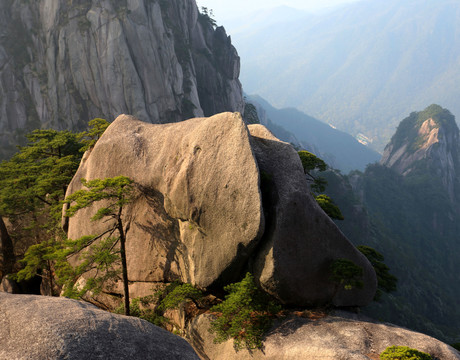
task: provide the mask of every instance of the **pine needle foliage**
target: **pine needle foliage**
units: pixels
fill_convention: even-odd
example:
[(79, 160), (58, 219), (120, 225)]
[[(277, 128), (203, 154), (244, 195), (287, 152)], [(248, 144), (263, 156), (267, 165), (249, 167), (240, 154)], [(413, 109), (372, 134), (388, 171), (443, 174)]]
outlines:
[(326, 171), (328, 166), (324, 161), (312, 153), (305, 150), (298, 151), (298, 152), (308, 183), (310, 183), (312, 194), (317, 202), (323, 210), (331, 219), (340, 220), (345, 220), (339, 208), (328, 195), (322, 194), (326, 188), (327, 182), (325, 178), (320, 176), (317, 176), (316, 173)]
[(281, 310), (280, 306), (270, 301), (266, 294), (260, 291), (255, 284), (253, 276), (248, 272), (244, 279), (240, 282), (228, 285), (224, 289), (228, 294), (223, 302), (209, 309), (217, 315), (211, 324), (210, 332), (215, 334), (214, 343), (221, 343), (233, 337), (235, 351), (245, 348), (250, 350), (263, 348), (263, 334), (271, 327), (274, 316)]
[[(68, 205), (64, 216), (73, 217), (79, 210), (95, 206), (102, 201), (104, 205), (99, 208), (91, 218), (92, 221), (97, 221), (105, 218), (112, 219), (113, 226), (101, 234), (84, 236), (76, 240), (68, 240), (60, 257), (63, 262), (58, 262), (63, 270), (59, 276), (65, 281), (70, 296), (81, 296), (91, 289), (99, 289), (104, 282), (117, 276), (117, 272), (111, 269), (118, 258), (116, 244), (120, 244), (119, 252), (124, 293), (125, 316), (130, 314), (128, 279), (126, 256), (126, 233), (123, 221), (123, 209), (125, 205), (132, 201), (134, 194), (134, 182), (126, 176), (118, 176), (113, 178), (87, 180), (81, 179), (82, 184), (85, 188), (75, 192), (66, 198), (64, 203)], [(96, 275), (89, 278), (81, 290), (76, 281), (82, 274), (91, 270), (96, 271)], [(77, 267), (65, 266), (66, 259), (79, 252), (81, 261)], [(82, 253), (83, 248), (88, 250)]]
[(333, 261), (330, 266), (330, 273), (331, 271), (330, 280), (333, 281), (337, 286), (337, 290), (340, 290), (342, 288), (346, 290), (351, 290), (355, 288), (363, 288), (363, 282), (362, 278), (363, 274), (363, 268), (357, 265), (353, 261), (346, 259), (340, 258)]
[(11, 234), (17, 248), (18, 243), (24, 242), (24, 259), (20, 261), (24, 268), (12, 277), (19, 281), (29, 279), (36, 275), (44, 277), (48, 281), (52, 296), (55, 281), (53, 279), (55, 256), (62, 245), (59, 240), (65, 237), (60, 226), (62, 211), (62, 203), (68, 186), (78, 168), (84, 148), (94, 145), (108, 125), (104, 119), (94, 119), (89, 122), (89, 130), (79, 134), (68, 131), (59, 131), (51, 129), (36, 130), (27, 135), (28, 143), (24, 146), (9, 160), (0, 163), (0, 215), (9, 219), (17, 230)]
[(381, 297), (383, 292), (387, 293), (396, 291), (397, 287), (397, 283), (398, 279), (394, 275), (390, 274), (388, 266), (384, 262), (384, 256), (380, 253), (371, 247), (365, 245), (361, 245), (356, 248), (362, 253), (363, 253), (372, 265), (376, 273), (378, 282), (378, 288), (374, 300), (378, 301)]

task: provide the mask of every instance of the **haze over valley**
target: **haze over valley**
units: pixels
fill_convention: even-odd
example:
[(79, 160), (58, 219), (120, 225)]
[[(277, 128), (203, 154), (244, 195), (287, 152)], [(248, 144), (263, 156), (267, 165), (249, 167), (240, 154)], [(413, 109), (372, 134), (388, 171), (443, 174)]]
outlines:
[(451, 0), (431, 1), (366, 0), (343, 5), (339, 8), (319, 14), (282, 7), (252, 13), (248, 10), (240, 11), (239, 16), (225, 25), (240, 55), (242, 63), (240, 79), (246, 93), (260, 95), (277, 108), (293, 107), (355, 136), (361, 134), (368, 138), (371, 147), (381, 152), (401, 120), (415, 110), (420, 110), (433, 103), (446, 107), (456, 116), (460, 115), (459, 93), (460, 69), (460, 3)]

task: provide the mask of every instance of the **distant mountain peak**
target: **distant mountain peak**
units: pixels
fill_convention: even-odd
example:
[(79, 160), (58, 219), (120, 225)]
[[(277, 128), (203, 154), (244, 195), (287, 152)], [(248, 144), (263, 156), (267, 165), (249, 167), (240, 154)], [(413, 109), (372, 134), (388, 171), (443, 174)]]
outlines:
[(413, 112), (399, 124), (396, 132), (389, 143), (385, 148), (383, 156), (380, 163), (385, 166), (391, 168), (403, 176), (417, 173), (422, 169), (427, 170), (432, 174), (441, 178), (443, 183), (452, 199), (454, 195), (454, 184), (459, 181), (460, 172), (460, 163), (459, 159), (460, 149), (459, 130), (455, 122), (455, 118), (449, 111), (436, 104), (432, 104), (424, 110), (419, 112)]

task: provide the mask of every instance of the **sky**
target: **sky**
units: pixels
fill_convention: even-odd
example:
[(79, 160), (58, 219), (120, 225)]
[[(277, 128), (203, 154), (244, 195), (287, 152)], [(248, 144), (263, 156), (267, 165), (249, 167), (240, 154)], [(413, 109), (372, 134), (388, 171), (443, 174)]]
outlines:
[(287, 6), (313, 12), (319, 12), (331, 7), (347, 3), (355, 2), (359, 0), (231, 0), (197, 0), (198, 5), (200, 8), (203, 6), (213, 10), (214, 16), (218, 23), (222, 23), (222, 21), (228, 18), (234, 18), (243, 12), (246, 14), (261, 9), (266, 9), (284, 5)]

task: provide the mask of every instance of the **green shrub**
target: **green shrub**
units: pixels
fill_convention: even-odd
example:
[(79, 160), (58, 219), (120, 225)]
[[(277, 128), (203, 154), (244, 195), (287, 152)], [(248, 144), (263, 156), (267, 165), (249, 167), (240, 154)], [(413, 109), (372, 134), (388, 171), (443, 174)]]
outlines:
[(386, 349), (380, 355), (380, 359), (385, 360), (433, 360), (432, 356), (426, 353), (408, 347), (402, 346), (391, 346)]
[(255, 285), (253, 276), (248, 272), (245, 277), (241, 282), (228, 285), (223, 289), (229, 293), (223, 302), (211, 308), (211, 311), (216, 312), (216, 317), (211, 324), (210, 332), (215, 333), (214, 343), (221, 343), (233, 337), (234, 342), (234, 347), (236, 351), (246, 347), (248, 350), (255, 349), (260, 349), (263, 347), (262, 338), (264, 334), (271, 326), (274, 315), (280, 311), (280, 306), (276, 305), (268, 299), (267, 295), (260, 291)]
[[(163, 289), (158, 291), (153, 295), (144, 297), (133, 298), (130, 304), (130, 315), (143, 319), (161, 327), (165, 327), (165, 325), (170, 324), (170, 320), (164, 316), (164, 312), (168, 309), (178, 308), (180, 304), (188, 300), (193, 301), (198, 306), (197, 301), (202, 298), (203, 295), (201, 291), (190, 284), (176, 281), (168, 285)], [(122, 305), (113, 312), (120, 314), (124, 314), (124, 305)]]
[(330, 280), (334, 282), (338, 286), (338, 290), (342, 287), (346, 290), (350, 290), (354, 288), (363, 288), (362, 274), (363, 276), (363, 268), (357, 265), (351, 260), (345, 259), (340, 258), (335, 260), (331, 263), (330, 268), (331, 273)]
[(389, 268), (384, 262), (384, 256), (380, 253), (374, 249), (365, 245), (361, 245), (356, 247), (369, 261), (372, 265), (376, 273), (378, 282), (378, 288), (374, 300), (378, 301), (381, 297), (383, 292), (387, 292), (387, 293), (396, 291), (397, 287), (397, 278), (393, 275), (389, 273)]
[[(160, 313), (151, 308), (148, 308), (154, 301), (150, 295), (146, 297), (140, 297), (132, 299), (130, 306), (130, 316), (134, 316), (150, 322), (157, 326), (162, 327), (167, 323), (168, 323), (168, 319), (166, 318)], [(119, 314), (124, 314), (124, 303), (113, 312)]]
[(203, 295), (201, 291), (192, 285), (188, 283), (173, 282), (167, 286), (164, 290), (157, 292), (156, 296), (158, 297), (160, 301), (159, 310), (173, 309), (179, 307), (181, 303), (185, 302), (187, 300), (191, 300), (198, 306), (197, 302)]
[(333, 201), (330, 197), (324, 194), (320, 194), (320, 195), (315, 196), (315, 199), (320, 206), (327, 215), (332, 219), (340, 220), (344, 220), (343, 214), (342, 214), (340, 209), (339, 208)]

